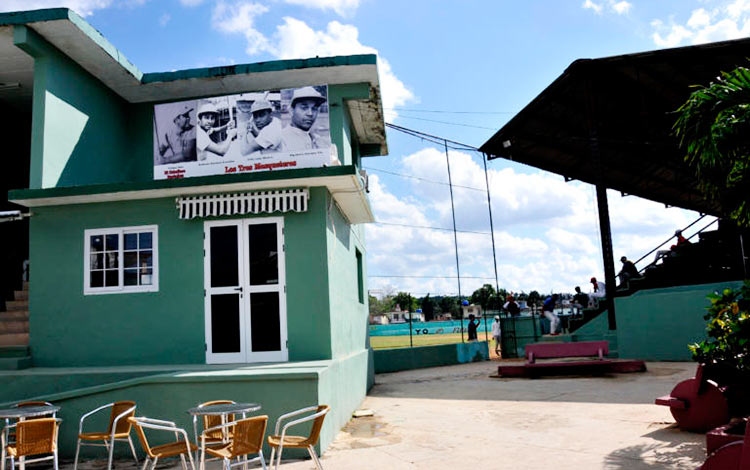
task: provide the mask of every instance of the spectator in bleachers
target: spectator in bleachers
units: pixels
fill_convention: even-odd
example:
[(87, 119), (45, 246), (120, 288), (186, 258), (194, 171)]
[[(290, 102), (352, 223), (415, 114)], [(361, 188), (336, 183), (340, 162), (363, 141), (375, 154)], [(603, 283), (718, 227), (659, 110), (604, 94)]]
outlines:
[(629, 280), (635, 278), (640, 277), (638, 270), (635, 265), (632, 261), (628, 260), (626, 256), (622, 256), (620, 260), (623, 265), (621, 270), (617, 276), (620, 277), (620, 285), (627, 288)]
[(593, 276), (590, 281), (593, 287), (593, 290), (591, 294), (591, 297), (599, 299), (606, 297), (606, 286), (604, 282), (599, 281)]
[(560, 322), (558, 315), (554, 311), (558, 298), (558, 294), (555, 294), (545, 299), (542, 310), (544, 315), (550, 322), (550, 332), (549, 334), (554, 336), (559, 334), (558, 329)]
[(589, 298), (587, 294), (582, 293), (580, 286), (575, 286), (575, 294), (572, 299), (573, 301), (572, 306), (577, 310), (577, 314), (581, 314), (583, 309), (588, 306)]

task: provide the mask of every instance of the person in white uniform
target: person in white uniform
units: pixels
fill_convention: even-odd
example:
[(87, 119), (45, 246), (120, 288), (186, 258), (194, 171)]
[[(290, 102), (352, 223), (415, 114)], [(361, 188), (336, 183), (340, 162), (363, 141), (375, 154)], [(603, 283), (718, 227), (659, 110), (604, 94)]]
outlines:
[(253, 154), (257, 152), (264, 153), (277, 151), (281, 148), (282, 140), (282, 126), (281, 121), (277, 118), (272, 116), (273, 109), (273, 105), (265, 99), (260, 99), (253, 102), (250, 112), (252, 117), (248, 123), (246, 136), (242, 141), (241, 151), (243, 155)]
[[(197, 156), (199, 161), (205, 161), (209, 156), (221, 157), (225, 155), (229, 149), (233, 140), (236, 136), (237, 132), (234, 126), (234, 122), (230, 121), (227, 125), (218, 128), (214, 127), (218, 116), (218, 112), (215, 106), (209, 102), (202, 103), (198, 110), (198, 118), (199, 124), (196, 135)], [(227, 132), (227, 136), (225, 140), (221, 142), (215, 142), (209, 137), (212, 133), (223, 130), (226, 126)]]

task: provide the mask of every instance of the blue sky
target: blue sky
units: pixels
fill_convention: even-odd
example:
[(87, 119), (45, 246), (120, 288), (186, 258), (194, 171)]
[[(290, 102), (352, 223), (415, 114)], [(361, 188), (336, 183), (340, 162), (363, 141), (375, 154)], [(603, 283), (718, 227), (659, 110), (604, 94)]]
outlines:
[[(3, 0), (0, 11), (66, 6), (75, 10), (100, 31), (144, 73), (278, 59), (377, 52), (386, 121), (473, 145), (479, 146), (578, 58), (591, 58), (742, 37), (750, 35), (750, 0), (468, 0), (454, 1), (400, 0)], [(590, 276), (603, 277), (593, 188), (580, 182), (565, 183), (562, 177), (498, 159), (489, 164), (500, 286), (516, 291), (571, 291), (576, 284), (588, 289)], [(447, 182), (445, 159), (442, 148), (395, 132), (388, 132), (390, 156), (364, 160), (371, 176), (371, 199), (378, 221), (434, 227), (452, 226), (448, 188), (444, 185), (393, 175), (384, 171)], [(367, 226), (368, 268), (370, 275), (443, 276), (447, 278), (411, 277), (370, 277), (370, 288), (387, 292), (405, 290), (417, 295), (458, 292), (452, 233), (442, 231), (374, 224)], [(610, 194), (615, 258), (625, 255), (636, 259), (698, 216), (693, 213), (614, 193)], [(463, 294), (494, 278), (489, 235), (460, 233), (458, 241)], [(489, 232), (485, 193), (471, 189), (455, 188), (458, 229)], [(454, 184), (483, 189), (484, 175), (477, 154), (450, 152)]]

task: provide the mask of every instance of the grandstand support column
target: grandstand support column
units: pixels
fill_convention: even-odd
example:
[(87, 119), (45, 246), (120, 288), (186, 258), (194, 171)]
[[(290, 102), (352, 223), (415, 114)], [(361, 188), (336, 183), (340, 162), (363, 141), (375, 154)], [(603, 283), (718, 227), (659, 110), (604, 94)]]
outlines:
[[(616, 284), (610, 222), (607, 194), (606, 193), (607, 189), (602, 183), (596, 184), (596, 191), (599, 221), (601, 243), (605, 275), (605, 282), (607, 287), (606, 294), (606, 300), (608, 315), (608, 322), (610, 331), (616, 329), (616, 323), (614, 299), (614, 295)], [(596, 147), (598, 153), (598, 145), (592, 141), (592, 147)]]
[(605, 181), (605, 165), (601, 158), (600, 143), (598, 132), (598, 108), (596, 98), (597, 94), (592, 92), (599, 84), (589, 77), (596, 76), (593, 69), (585, 83), (586, 89), (584, 107), (587, 127), (589, 131), (589, 145), (591, 164), (594, 175), (599, 221), (600, 235), (604, 269), (606, 289), (606, 305), (608, 313), (608, 326), (610, 330), (616, 330), (616, 321), (614, 295), (616, 288), (616, 284), (610, 220), (607, 195), (607, 189)]

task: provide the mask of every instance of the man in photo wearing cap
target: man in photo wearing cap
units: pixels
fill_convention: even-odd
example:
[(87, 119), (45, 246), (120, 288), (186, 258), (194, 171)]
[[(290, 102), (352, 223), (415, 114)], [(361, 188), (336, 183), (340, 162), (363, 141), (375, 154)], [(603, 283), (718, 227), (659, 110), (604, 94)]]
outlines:
[(174, 127), (164, 134), (164, 140), (159, 142), (160, 164), (164, 164), (196, 160), (196, 135), (195, 128), (190, 121), (190, 114), (194, 109), (186, 104), (179, 107), (178, 114), (173, 118)]
[(280, 120), (272, 115), (273, 111), (273, 105), (266, 98), (267, 94), (263, 98), (254, 101), (250, 109), (251, 119), (248, 123), (247, 129), (247, 133), (242, 141), (241, 152), (244, 155), (252, 154), (256, 152), (266, 153), (280, 150), (282, 142), (282, 125)]
[(291, 102), (291, 123), (282, 130), (282, 149), (285, 151), (302, 151), (318, 148), (314, 135), (310, 131), (318, 116), (321, 105), (327, 100), (314, 88), (309, 86), (294, 90)]
[[(198, 126), (196, 138), (197, 144), (197, 156), (199, 161), (204, 161), (210, 156), (220, 157), (225, 155), (229, 149), (233, 140), (236, 136), (237, 132), (234, 126), (234, 122), (230, 121), (226, 126), (218, 127), (214, 127), (218, 117), (218, 111), (214, 104), (210, 102), (204, 102), (199, 106), (198, 113)], [(219, 142), (215, 142), (209, 137), (213, 133), (222, 130), (227, 127), (227, 138), (223, 141)]]

